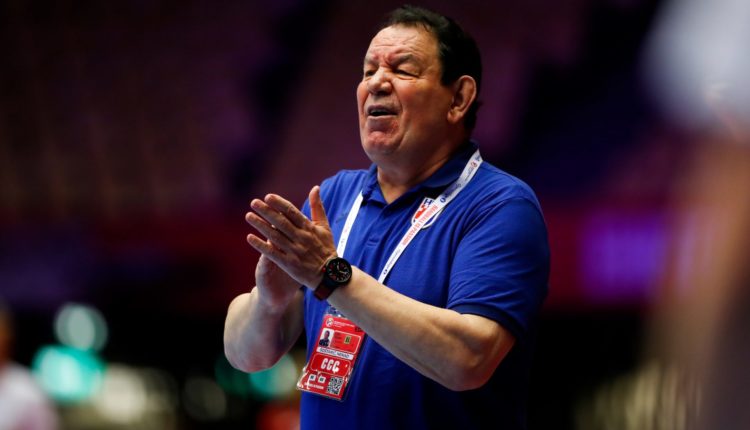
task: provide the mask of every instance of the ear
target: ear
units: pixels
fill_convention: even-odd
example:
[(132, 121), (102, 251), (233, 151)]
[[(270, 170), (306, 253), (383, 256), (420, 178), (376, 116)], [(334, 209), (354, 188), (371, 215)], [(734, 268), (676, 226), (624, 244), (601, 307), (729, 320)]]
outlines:
[(468, 110), (476, 98), (477, 94), (477, 90), (476, 81), (471, 76), (463, 75), (456, 80), (451, 86), (453, 93), (453, 99), (447, 115), (448, 122), (452, 124), (456, 124), (462, 121)]

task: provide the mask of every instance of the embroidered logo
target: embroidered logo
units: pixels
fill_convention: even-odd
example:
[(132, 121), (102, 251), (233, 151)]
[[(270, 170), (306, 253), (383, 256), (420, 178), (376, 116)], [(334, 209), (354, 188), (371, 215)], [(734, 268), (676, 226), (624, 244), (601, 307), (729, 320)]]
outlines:
[[(411, 219), (411, 225), (415, 224), (416, 221), (435, 199), (425, 197), (421, 203), (417, 210)], [(427, 221), (422, 228), (426, 228), (432, 225), (444, 208), (442, 208), (430, 218)]]

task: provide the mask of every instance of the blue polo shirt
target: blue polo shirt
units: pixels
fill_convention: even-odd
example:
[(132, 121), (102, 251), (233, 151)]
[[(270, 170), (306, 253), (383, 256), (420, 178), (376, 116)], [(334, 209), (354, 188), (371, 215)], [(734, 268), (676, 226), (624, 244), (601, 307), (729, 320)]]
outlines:
[[(399, 360), (368, 336), (363, 344), (343, 402), (302, 392), (301, 407), (301, 429), (383, 429), (486, 428), (525, 429), (526, 388), (535, 317), (547, 293), (549, 258), (546, 228), (539, 204), (533, 192), (526, 184), (484, 161), (470, 182), (451, 203), (429, 222), (404, 251), (385, 281), (387, 287), (424, 303), (495, 320), (516, 337), (516, 343), (487, 384), (476, 390), (454, 392), (423, 376)], [(477, 146), (472, 143), (466, 145), (433, 175), (390, 204), (386, 203), (377, 181), (376, 166), (371, 166), (369, 170), (343, 171), (321, 183), (321, 195), (336, 244), (355, 197), (362, 191), (363, 200), (343, 255), (350, 262), (377, 279), (391, 253), (408, 228), (425, 198), (435, 198), (459, 176)], [(306, 289), (304, 304), (308, 359), (328, 304), (318, 300)], [(309, 217), (309, 202), (302, 209)]]

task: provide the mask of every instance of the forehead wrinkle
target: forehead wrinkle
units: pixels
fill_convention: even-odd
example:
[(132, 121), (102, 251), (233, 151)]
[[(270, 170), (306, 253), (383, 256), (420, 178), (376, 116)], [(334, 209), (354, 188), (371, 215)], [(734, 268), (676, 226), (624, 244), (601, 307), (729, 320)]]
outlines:
[[(384, 59), (387, 64), (394, 65), (398, 65), (411, 62), (417, 63), (418, 61), (417, 57), (413, 53), (409, 53), (401, 54), (395, 53), (393, 54), (386, 54)], [(365, 64), (375, 64), (379, 62), (378, 59), (384, 56), (375, 56), (367, 55), (365, 58)]]
[[(384, 57), (389, 61), (393, 61), (393, 57), (414, 57), (414, 52), (419, 50), (412, 46), (402, 44), (398, 44), (398, 46), (394, 45), (389, 45), (383, 48), (379, 47), (371, 47), (367, 52), (365, 56), (365, 60), (376, 60)], [(389, 48), (393, 47), (393, 49)]]
[[(423, 29), (399, 26), (392, 26), (383, 30), (374, 37), (365, 56), (365, 63), (375, 63), (384, 57), (388, 63), (398, 62), (400, 63), (411, 60), (427, 60), (437, 47), (429, 42), (435, 42), (434, 36), (429, 32)], [(398, 30), (405, 29), (412, 29), (415, 31), (410, 34), (400, 33), (394, 34), (388, 29)], [(398, 58), (408, 56), (408, 58)]]

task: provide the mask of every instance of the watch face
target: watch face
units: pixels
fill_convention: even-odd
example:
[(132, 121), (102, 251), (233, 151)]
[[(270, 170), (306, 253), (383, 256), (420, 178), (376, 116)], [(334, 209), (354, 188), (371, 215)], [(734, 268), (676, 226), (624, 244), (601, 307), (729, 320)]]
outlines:
[(342, 258), (335, 258), (328, 262), (326, 269), (326, 276), (332, 283), (337, 284), (344, 284), (348, 282), (351, 277), (352, 272), (350, 264)]

